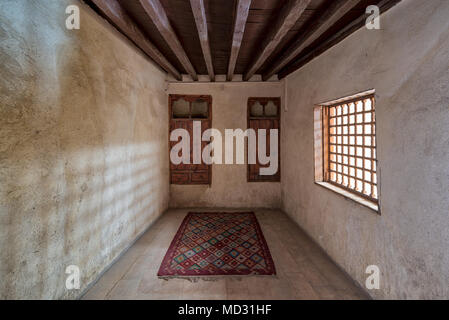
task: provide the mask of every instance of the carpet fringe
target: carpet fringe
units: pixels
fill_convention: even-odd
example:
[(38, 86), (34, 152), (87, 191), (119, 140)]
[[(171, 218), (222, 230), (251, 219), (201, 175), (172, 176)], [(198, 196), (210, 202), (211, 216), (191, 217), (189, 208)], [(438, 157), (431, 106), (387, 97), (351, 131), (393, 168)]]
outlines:
[(167, 281), (173, 279), (180, 279), (188, 281), (194, 283), (201, 281), (218, 281), (223, 279), (227, 279), (235, 281), (240, 281), (244, 278), (252, 277), (265, 278), (273, 278), (278, 279), (278, 275), (266, 275), (250, 274), (248, 275), (220, 275), (212, 276), (214, 275), (206, 276), (182, 276), (178, 275), (168, 276), (158, 276), (159, 279), (165, 280)]

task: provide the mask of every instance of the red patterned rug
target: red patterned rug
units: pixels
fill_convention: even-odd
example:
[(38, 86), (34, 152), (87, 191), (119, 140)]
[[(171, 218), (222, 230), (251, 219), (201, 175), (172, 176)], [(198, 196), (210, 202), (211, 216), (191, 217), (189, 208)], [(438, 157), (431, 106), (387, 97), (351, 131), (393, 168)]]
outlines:
[(275, 267), (271, 255), (254, 212), (234, 213), (215, 212), (195, 213), (189, 212), (185, 218), (175, 236), (164, 258), (158, 273), (159, 277), (182, 276), (250, 275), (276, 275)]

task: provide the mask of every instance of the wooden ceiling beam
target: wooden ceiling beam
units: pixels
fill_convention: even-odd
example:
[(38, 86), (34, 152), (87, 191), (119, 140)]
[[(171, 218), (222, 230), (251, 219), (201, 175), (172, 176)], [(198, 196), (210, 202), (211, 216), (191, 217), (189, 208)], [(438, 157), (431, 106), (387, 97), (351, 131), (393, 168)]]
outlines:
[(228, 81), (232, 81), (236, 64), (242, 41), (245, 29), (247, 19), (251, 3), (252, 0), (237, 0), (235, 19), (233, 32), (231, 52), (230, 55), (228, 67), (227, 78)]
[(191, 76), (194, 81), (198, 81), (198, 76), (185, 51), (182, 45), (173, 29), (169, 21), (165, 11), (162, 5), (159, 0), (139, 0), (142, 6), (157, 28), (160, 33), (176, 56), (187, 72)]
[(323, 34), (340, 19), (358, 4), (361, 0), (333, 0), (327, 8), (325, 12), (309, 25), (305, 31), (297, 37), (297, 39), (282, 55), (262, 76), (263, 80), (265, 81), (275, 74), (300, 54), (303, 50), (309, 46)]
[(272, 32), (269, 33), (267, 39), (263, 43), (262, 50), (243, 77), (244, 81), (249, 80), (258, 70), (274, 51), (281, 41), (287, 34), (301, 16), (311, 1), (312, 0), (289, 0), (287, 4), (283, 7)]
[(213, 66), (211, 53), (208, 33), (208, 29), (206, 16), (204, 4), (204, 0), (190, 0), (190, 3), (194, 17), (197, 29), (204, 58), (208, 73), (211, 81), (215, 81), (215, 75)]
[[(356, 31), (365, 26), (367, 15), (364, 13), (354, 20), (345, 27), (330, 37), (306, 54), (302, 56), (297, 60), (291, 64), (287, 66), (278, 73), (280, 79), (297, 70), (343, 40)], [(377, 5), (379, 8), (381, 14), (387, 11), (394, 6), (402, 0), (381, 0)]]
[(131, 40), (146, 54), (157, 64), (163, 69), (178, 80), (182, 80), (181, 74), (164, 56), (151, 42), (140, 29), (137, 25), (121, 6), (117, 0), (91, 0), (104, 15), (125, 35)]

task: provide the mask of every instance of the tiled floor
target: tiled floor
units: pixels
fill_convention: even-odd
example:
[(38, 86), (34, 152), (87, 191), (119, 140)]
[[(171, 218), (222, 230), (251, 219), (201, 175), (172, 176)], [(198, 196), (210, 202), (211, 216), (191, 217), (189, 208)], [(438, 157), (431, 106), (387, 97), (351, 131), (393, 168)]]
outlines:
[(254, 210), (261, 226), (274, 260), (277, 271), (277, 277), (267, 276), (232, 278), (226, 278), (215, 281), (204, 281), (192, 282), (181, 279), (162, 280), (157, 278), (156, 274), (168, 247), (183, 219), (188, 211), (202, 211), (200, 210), (183, 210), (179, 209), (166, 212), (101, 278), (85, 295), (82, 299), (367, 299), (365, 293), (354, 284), (284, 213), (274, 210)]

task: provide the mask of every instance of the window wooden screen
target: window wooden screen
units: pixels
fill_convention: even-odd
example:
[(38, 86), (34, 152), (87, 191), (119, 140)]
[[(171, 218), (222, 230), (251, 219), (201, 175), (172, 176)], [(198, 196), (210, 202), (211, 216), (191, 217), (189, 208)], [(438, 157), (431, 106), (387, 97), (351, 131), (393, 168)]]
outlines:
[[(193, 160), (193, 121), (201, 121), (201, 136), (205, 130), (211, 128), (212, 114), (212, 97), (207, 95), (169, 95), (169, 103), (170, 127), (169, 138), (172, 131), (178, 128), (186, 129), (190, 135), (190, 164), (180, 164), (176, 165), (170, 162), (170, 183), (186, 185), (211, 184), (211, 178), (212, 170), (211, 166), (203, 163), (199, 164), (192, 164)], [(169, 141), (169, 150), (180, 141)], [(202, 150), (209, 143), (202, 141)]]
[[(270, 154), (270, 138), (269, 129), (278, 129), (278, 145), (279, 147), (278, 154), (280, 154), (280, 111), (281, 101), (279, 97), (269, 98), (271, 97), (263, 98), (258, 97), (256, 98), (248, 98), (248, 105), (247, 115), (248, 123), (248, 128), (253, 128), (256, 132), (256, 142), (258, 139), (258, 129), (267, 129), (267, 154)], [(280, 182), (280, 159), (278, 159), (278, 169), (275, 175), (260, 175), (258, 170), (262, 167), (267, 167), (270, 165), (261, 165), (258, 161), (258, 156), (256, 164), (248, 164), (247, 177), (248, 182)], [(258, 148), (257, 146), (256, 152), (258, 152)]]
[(322, 180), (343, 188), (378, 204), (376, 139), (375, 104), (374, 94), (370, 94), (330, 105), (321, 106), (322, 135), (323, 147), (321, 151), (323, 155), (322, 167), (323, 171)]

